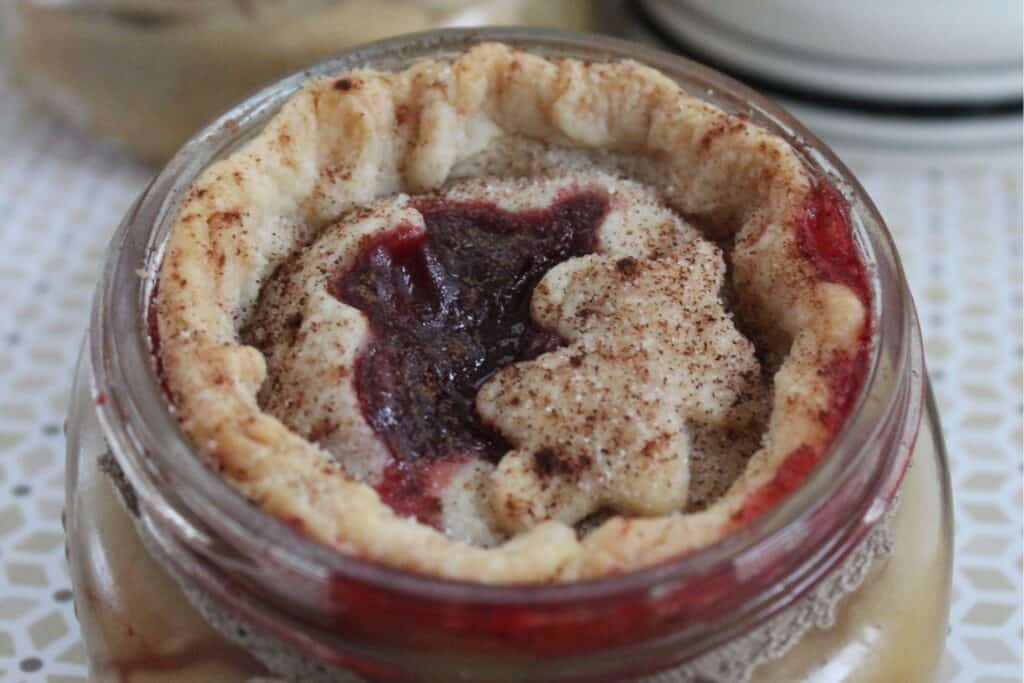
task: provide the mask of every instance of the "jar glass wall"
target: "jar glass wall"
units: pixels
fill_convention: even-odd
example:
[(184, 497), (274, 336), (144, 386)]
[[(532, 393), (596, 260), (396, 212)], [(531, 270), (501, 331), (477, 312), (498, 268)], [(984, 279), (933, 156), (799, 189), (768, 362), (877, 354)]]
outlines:
[[(83, 357), (77, 372), (69, 425), (67, 467), (67, 514), (68, 556), (76, 597), (76, 608), (91, 666), (91, 679), (97, 683), (145, 681), (155, 682), (244, 681), (269, 672), (243, 649), (212, 629), (140, 541), (133, 516), (102, 463), (110, 456), (94, 409), (88, 356)], [(947, 623), (952, 556), (951, 497), (947, 464), (938, 417), (931, 402), (918, 436), (892, 521), (895, 548), (891, 556), (880, 560), (863, 585), (840, 603), (833, 628), (811, 630), (785, 655), (754, 670), (753, 683), (876, 683), (932, 680), (943, 647)]]
[(862, 586), (840, 605), (832, 628), (811, 630), (788, 655), (759, 667), (752, 680), (756, 683), (787, 681), (803, 682), (880, 683), (884, 681), (933, 681), (946, 636), (952, 563), (952, 506), (948, 467), (938, 415), (929, 394), (929, 404), (901, 490), (891, 524), (894, 548), (891, 556), (877, 563)]
[[(88, 472), (96, 452), (109, 450), (130, 484), (141, 538), (164, 572), (186, 587), (186, 596), (220, 632), (285, 670), (308, 664), (310, 680), (344, 680), (347, 668), (374, 678), (441, 680), (620, 680), (717, 656), (751, 634), (765, 634), (776, 619), (789, 618), (795, 633), (804, 622), (832, 627), (807, 634), (794, 650), (772, 640), (778, 657), (753, 672), (761, 679), (832, 680), (844, 669), (847, 680), (887, 680), (894, 667), (909, 666), (917, 677), (927, 677), (941, 650), (949, 583), (949, 490), (941, 449), (926, 450), (927, 433), (906, 478), (898, 509), (890, 515), (924, 408), (924, 371), (919, 329), (894, 248), (877, 212), (847, 169), (791, 117), (742, 86), (686, 60), (612, 39), (525, 30), (493, 30), (486, 32), (442, 32), (399, 38), (363, 48), (313, 68), (313, 73), (332, 74), (357, 65), (397, 70), (422, 57), (453, 54), (485, 36), (551, 57), (571, 56), (592, 60), (633, 58), (659, 68), (692, 92), (731, 112), (740, 112), (792, 142), (811, 171), (839, 187), (850, 202), (855, 235), (871, 268), (875, 326), (871, 366), (862, 396), (829, 453), (805, 484), (779, 506), (710, 548), (650, 569), (588, 582), (532, 587), (495, 587), (433, 579), (375, 565), (319, 546), (252, 506), (198, 462), (167, 407), (152, 368), (145, 323), (153, 279), (176, 202), (202, 168), (248, 139), (304, 81), (305, 73), (285, 79), (238, 106), (189, 142), (147, 189), (118, 232), (98, 295), (69, 436), (71, 460), (84, 458), (78, 479), (96, 486), (72, 488), (72, 502), (110, 498), (112, 488)], [(862, 568), (848, 566), (866, 542), (888, 524), (896, 540), (893, 555), (874, 561), (861, 588)], [(852, 577), (835, 614), (814, 612), (816, 590), (848, 571)], [(105, 575), (91, 566), (102, 550), (77, 553), (71, 548), (79, 596), (102, 594), (86, 582)], [(76, 544), (93, 537), (95, 548), (110, 547), (82, 501), (68, 529)], [(907, 626), (907, 615), (926, 604), (936, 619)], [(80, 606), (88, 634), (105, 633), (102, 621)], [(90, 648), (112, 662), (108, 638), (91, 635)], [(923, 572), (935, 581), (927, 587), (904, 579)], [(920, 658), (899, 656), (911, 646)]]

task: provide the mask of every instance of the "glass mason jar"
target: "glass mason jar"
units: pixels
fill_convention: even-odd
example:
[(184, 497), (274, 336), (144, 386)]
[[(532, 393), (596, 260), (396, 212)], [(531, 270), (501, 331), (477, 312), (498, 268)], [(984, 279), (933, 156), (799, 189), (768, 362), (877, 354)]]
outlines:
[(511, 24), (586, 28), (589, 8), (587, 0), (396, 0), (60, 0), (12, 0), (4, 5), (5, 42), (16, 74), (33, 94), (83, 127), (124, 146), (146, 161), (164, 162), (195, 132), (214, 116), (271, 80), (355, 45), (393, 35), (440, 26)]
[[(131, 208), (111, 244), (78, 374), (69, 424), (68, 538), (77, 605), (97, 680), (243, 680), (266, 667), (304, 681), (367, 679), (441, 681), (622, 681), (670, 670), (651, 681), (732, 681), (752, 675), (754, 681), (929, 681), (942, 650), (947, 618), (951, 560), (950, 486), (938, 423), (929, 401), (917, 316), (890, 236), (864, 189), (835, 156), (790, 116), (749, 89), (690, 61), (627, 42), (558, 31), (522, 29), (444, 30), (392, 39), (355, 50), (274, 84), (226, 113), (185, 145)], [(163, 397), (148, 345), (147, 308), (169, 228), (183, 192), (201, 170), (251, 136), (311, 74), (332, 74), (358, 66), (397, 70), (425, 57), (450, 56), (480, 40), (499, 40), (548, 57), (639, 60), (674, 78), (688, 91), (728, 111), (739, 112), (790, 141), (813, 173), (832, 182), (849, 200), (852, 228), (870, 273), (874, 330), (863, 392), (829, 452), (803, 485), (779, 505), (710, 547), (648, 569), (576, 583), (529, 586), (489, 586), (411, 574), (322, 547), (250, 503), (196, 458)], [(98, 458), (114, 478), (99, 475)], [(118, 489), (126, 510), (112, 502)]]

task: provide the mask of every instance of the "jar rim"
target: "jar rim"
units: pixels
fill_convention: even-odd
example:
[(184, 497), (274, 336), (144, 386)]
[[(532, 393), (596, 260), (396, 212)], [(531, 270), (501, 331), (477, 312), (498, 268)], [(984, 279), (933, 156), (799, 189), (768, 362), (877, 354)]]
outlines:
[[(97, 412), (111, 448), (133, 485), (175, 503), (155, 512), (197, 546), (214, 543), (203, 526), (215, 510), (217, 530), (259, 538), (272, 550), (275, 561), (318, 580), (342, 576), (392, 590), (443, 600), (493, 604), (537, 605), (603, 599), (672, 582), (678, 585), (725, 570), (736, 572), (793, 545), (793, 532), (830, 501), (842, 496), (853, 476), (871, 472), (876, 480), (898, 455), (879, 448), (879, 433), (895, 403), (906, 399), (907, 381), (922, 361), (914, 358), (919, 332), (895, 245), (878, 211), (859, 182), (833, 152), (784, 110), (740, 83), (685, 58), (615, 38), (550, 29), (480, 28), (435, 30), (375, 42), (281, 79), (220, 116), (186, 143), (145, 190), (115, 234), (93, 306), (90, 343)], [(152, 363), (147, 315), (165, 239), (185, 189), (207, 164), (236, 148), (266, 121), (308, 78), (366, 66), (387, 70), (430, 56), (453, 54), (482, 41), (499, 41), (551, 57), (580, 57), (593, 60), (634, 59), (653, 67), (680, 82), (692, 93), (730, 111), (746, 111), (754, 121), (785, 137), (814, 171), (829, 179), (848, 199), (855, 240), (868, 268), (873, 329), (865, 379), (852, 409), (816, 468), (798, 489), (768, 511), (704, 549), (637, 571), (579, 581), (542, 585), (490, 585), (414, 573), (341, 552), (310, 539), (250, 502), (197, 458), (168, 403)]]

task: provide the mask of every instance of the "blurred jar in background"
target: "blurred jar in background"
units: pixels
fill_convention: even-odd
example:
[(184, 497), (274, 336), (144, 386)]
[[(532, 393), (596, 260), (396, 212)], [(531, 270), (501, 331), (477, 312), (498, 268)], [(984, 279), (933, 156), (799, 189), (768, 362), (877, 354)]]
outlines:
[(589, 24), (589, 0), (282, 0), (13, 0), (2, 4), (4, 39), (16, 78), (35, 96), (101, 138), (121, 144), (146, 161), (159, 163), (167, 159), (196, 129), (246, 95), (278, 77), (355, 45), (394, 35), (441, 26), (512, 24), (585, 29)]

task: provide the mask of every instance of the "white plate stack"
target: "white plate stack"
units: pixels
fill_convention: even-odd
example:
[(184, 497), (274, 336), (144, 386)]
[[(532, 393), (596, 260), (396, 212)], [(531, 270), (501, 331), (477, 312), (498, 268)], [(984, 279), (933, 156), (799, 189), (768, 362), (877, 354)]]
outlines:
[(923, 0), (836, 2), (806, 0), (639, 0), (632, 7), (638, 30), (648, 38), (725, 71), (776, 98), (824, 138), (842, 150), (907, 158), (990, 157), (994, 153), (1020, 163), (1022, 132), (1022, 4), (1019, 0)]

